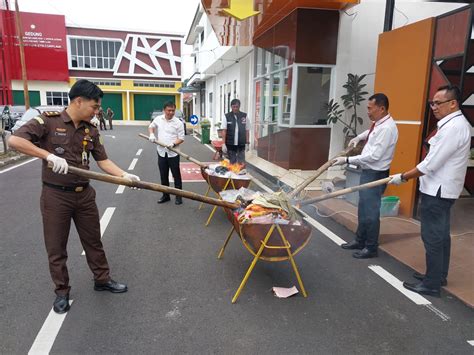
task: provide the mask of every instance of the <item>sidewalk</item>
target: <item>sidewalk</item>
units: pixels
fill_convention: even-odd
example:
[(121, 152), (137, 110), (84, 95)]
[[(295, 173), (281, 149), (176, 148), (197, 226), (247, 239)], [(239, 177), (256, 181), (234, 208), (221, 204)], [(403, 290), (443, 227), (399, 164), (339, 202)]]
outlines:
[[(468, 211), (474, 211), (474, 198), (458, 199), (454, 206), (451, 221), (451, 231), (452, 239), (450, 269), (448, 284), (444, 289), (470, 307), (474, 309), (474, 233), (474, 220)], [(419, 222), (411, 218), (401, 217), (385, 217), (381, 219), (380, 249), (404, 264), (421, 273), (425, 273), (425, 250), (421, 239)], [(286, 170), (260, 158), (250, 153), (247, 158), (247, 163), (278, 185), (288, 189), (296, 186), (307, 177), (311, 175), (313, 171)], [(323, 201), (315, 204), (316, 212), (322, 216), (329, 216), (353, 232), (357, 230), (357, 207), (340, 198)], [(320, 187), (322, 181), (341, 175), (341, 171), (331, 171), (323, 174), (306, 189), (306, 198), (311, 198), (323, 194)]]

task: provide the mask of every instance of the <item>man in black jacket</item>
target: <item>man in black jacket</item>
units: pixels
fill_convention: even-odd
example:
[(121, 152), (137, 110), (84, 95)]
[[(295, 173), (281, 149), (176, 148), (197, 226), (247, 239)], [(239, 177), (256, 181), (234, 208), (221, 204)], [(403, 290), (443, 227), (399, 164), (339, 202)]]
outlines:
[(223, 120), (223, 130), (222, 135), (224, 143), (223, 151), (227, 150), (230, 162), (232, 164), (238, 163), (245, 164), (245, 153), (246, 147), (249, 143), (249, 126), (247, 123), (247, 114), (240, 111), (240, 100), (236, 99), (231, 101), (231, 107), (232, 111), (226, 114)]

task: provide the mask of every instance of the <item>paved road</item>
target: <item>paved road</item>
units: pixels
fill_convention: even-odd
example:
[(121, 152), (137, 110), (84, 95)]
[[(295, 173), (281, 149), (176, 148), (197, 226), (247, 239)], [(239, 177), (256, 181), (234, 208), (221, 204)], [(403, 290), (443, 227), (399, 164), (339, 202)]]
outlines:
[[(373, 264), (399, 280), (410, 279), (411, 270), (385, 254), (373, 260), (355, 260), (324, 233), (314, 229), (312, 240), (296, 259), (309, 295), (306, 299), (299, 295), (286, 299), (277, 299), (270, 291), (272, 286), (290, 287), (297, 284), (288, 263), (258, 263), (238, 302), (231, 305), (231, 299), (252, 258), (237, 238), (231, 240), (223, 260), (215, 259), (230, 226), (222, 212), (218, 212), (209, 227), (203, 226), (211, 208), (197, 209), (198, 203), (187, 199), (182, 206), (155, 204), (160, 194), (127, 189), (121, 194), (116, 194), (117, 186), (94, 181), (100, 213), (115, 208), (102, 238), (114, 278), (129, 283), (129, 292), (117, 295), (92, 291), (92, 276), (81, 253), (82, 248), (73, 227), (68, 252), (73, 304), (66, 316), (52, 319), (59, 328), (49, 341), (52, 354), (139, 353), (342, 353), (378, 354), (383, 353), (472, 354), (474, 349), (468, 342), (474, 339), (474, 311), (444, 293), (442, 299), (426, 298), (430, 304), (418, 305), (369, 268)], [(41, 217), (39, 212), (40, 162), (37, 160), (0, 174), (1, 199), (0, 278), (0, 354), (24, 354), (39, 345), (38, 335), (49, 315), (54, 297), (42, 237)], [(146, 181), (158, 181), (155, 147), (136, 136), (146, 128), (117, 126), (114, 130), (106, 132), (105, 140), (109, 156), (126, 170), (137, 157), (134, 172)], [(213, 153), (188, 135), (182, 149), (204, 161), (209, 161)], [(349, 231), (327, 219), (318, 221), (339, 237), (349, 241), (353, 236)], [(187, 190), (205, 193), (205, 182), (184, 182)]]

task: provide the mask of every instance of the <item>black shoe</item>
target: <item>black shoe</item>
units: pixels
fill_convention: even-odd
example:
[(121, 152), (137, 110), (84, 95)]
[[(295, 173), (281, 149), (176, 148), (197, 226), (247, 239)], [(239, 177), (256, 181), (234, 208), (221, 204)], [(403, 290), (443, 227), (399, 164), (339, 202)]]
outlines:
[(363, 245), (355, 240), (352, 241), (347, 243), (342, 244), (341, 246), (343, 249), (350, 250), (357, 249), (361, 250), (365, 247)]
[(177, 205), (181, 205), (183, 203), (182, 198), (181, 196), (176, 196), (175, 204)]
[(362, 259), (373, 258), (378, 256), (378, 254), (377, 250), (371, 250), (367, 248), (363, 248), (362, 250), (354, 252), (352, 256), (357, 259)]
[(160, 204), (170, 201), (170, 196), (168, 195), (163, 195), (158, 201), (157, 203)]
[(53, 311), (59, 314), (63, 314), (67, 312), (70, 308), (69, 301), (69, 296), (67, 293), (66, 295), (60, 296), (58, 295), (55, 300), (53, 304)]
[(433, 296), (438, 297), (440, 297), (440, 290), (438, 289), (434, 289), (428, 288), (422, 283), (424, 282), (416, 283), (411, 283), (403, 282), (403, 286), (407, 289), (414, 292), (421, 294)]
[[(413, 275), (414, 278), (419, 280), (422, 281), (424, 280), (425, 276), (425, 274), (417, 273), (419, 272), (414, 272)], [(447, 279), (442, 279), (441, 282), (441, 286), (447, 286)]]
[(127, 291), (128, 290), (127, 285), (119, 283), (113, 280), (111, 280), (105, 283), (101, 283), (95, 282), (94, 285), (94, 290), (99, 291), (109, 291), (113, 293), (122, 293)]

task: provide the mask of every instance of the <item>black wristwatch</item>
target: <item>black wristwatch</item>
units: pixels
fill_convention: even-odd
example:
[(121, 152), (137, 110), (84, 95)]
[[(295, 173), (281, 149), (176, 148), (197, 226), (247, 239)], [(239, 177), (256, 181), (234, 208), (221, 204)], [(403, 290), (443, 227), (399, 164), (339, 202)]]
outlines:
[(400, 178), (401, 176), (401, 181), (404, 182), (404, 183), (408, 181), (404, 176), (404, 173), (401, 173)]
[(346, 164), (349, 164), (349, 157), (346, 157)]
[(176, 143), (173, 143), (172, 147), (175, 148), (176, 147)]

